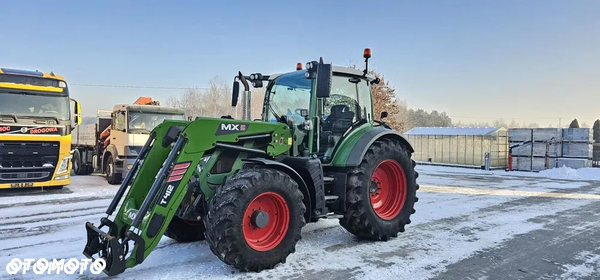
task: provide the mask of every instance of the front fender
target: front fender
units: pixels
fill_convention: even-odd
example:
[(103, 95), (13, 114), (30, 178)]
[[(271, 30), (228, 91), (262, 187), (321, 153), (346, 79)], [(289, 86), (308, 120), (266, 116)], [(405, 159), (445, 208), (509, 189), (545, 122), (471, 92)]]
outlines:
[(305, 218), (309, 222), (312, 211), (311, 196), (308, 187), (306, 183), (299, 173), (289, 166), (283, 163), (276, 161), (263, 158), (247, 158), (241, 160), (253, 164), (258, 164), (271, 167), (286, 173), (294, 180), (298, 183), (300, 189), (304, 196), (303, 201), (306, 207)]

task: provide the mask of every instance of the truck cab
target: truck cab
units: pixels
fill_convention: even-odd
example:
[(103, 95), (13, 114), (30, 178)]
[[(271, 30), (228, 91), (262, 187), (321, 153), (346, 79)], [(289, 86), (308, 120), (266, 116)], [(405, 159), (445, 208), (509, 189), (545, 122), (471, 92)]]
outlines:
[(165, 107), (154, 105), (115, 105), (113, 109), (110, 131), (110, 141), (104, 152), (102, 166), (108, 181), (115, 184), (119, 184), (131, 167), (143, 145), (145, 144), (149, 137), (150, 132), (159, 124), (166, 120), (185, 120), (185, 114), (184, 110), (176, 108)]
[(103, 173), (110, 184), (119, 184), (131, 168), (141, 149), (148, 139), (151, 131), (159, 124), (166, 120), (185, 120), (185, 112), (181, 109), (162, 106), (158, 102), (146, 97), (141, 97), (133, 104), (120, 104), (114, 105), (112, 111), (99, 111), (94, 124), (84, 125), (75, 131), (73, 145), (74, 152), (73, 159), (73, 168), (76, 175), (88, 175), (95, 171)]
[[(63, 77), (53, 73), (15, 69), (0, 68), (0, 188), (51, 188), (58, 189), (70, 184), (70, 160), (71, 132), (81, 121), (79, 116), (80, 108), (79, 103), (70, 97), (67, 83)], [(74, 112), (71, 111), (71, 102), (74, 102)]]

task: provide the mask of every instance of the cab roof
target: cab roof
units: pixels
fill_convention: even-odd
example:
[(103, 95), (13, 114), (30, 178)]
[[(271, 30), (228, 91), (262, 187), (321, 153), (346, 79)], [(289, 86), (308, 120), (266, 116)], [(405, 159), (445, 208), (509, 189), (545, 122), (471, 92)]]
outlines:
[(44, 78), (57, 79), (55, 80), (65, 81), (64, 77), (63, 77), (52, 72), (48, 73), (44, 72), (27, 70), (19, 69), (4, 68), (0, 68), (0, 74), (20, 75), (21, 76), (30, 76)]
[[(358, 69), (347, 67), (336, 66), (332, 66), (332, 70), (333, 74), (353, 75), (354, 76), (363, 76), (363, 71)], [(273, 80), (279, 76), (285, 74), (287, 73), (276, 73), (269, 76), (269, 80)], [(369, 81), (376, 79), (374, 78), (376, 77), (371, 74), (367, 74), (366, 77)], [(296, 70), (299, 71), (305, 72), (307, 70)], [(293, 71), (289, 72), (286, 72), (289, 73), (293, 73)]]
[(122, 110), (136, 111), (149, 112), (163, 113), (172, 114), (185, 114), (185, 110), (179, 108), (175, 108), (155, 105), (140, 105), (122, 104), (118, 104), (113, 106), (113, 111)]

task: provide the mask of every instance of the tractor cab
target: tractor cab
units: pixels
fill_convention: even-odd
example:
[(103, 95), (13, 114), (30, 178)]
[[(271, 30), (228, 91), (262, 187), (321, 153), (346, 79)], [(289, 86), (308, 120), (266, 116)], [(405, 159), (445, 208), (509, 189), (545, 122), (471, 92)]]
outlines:
[[(316, 156), (325, 164), (331, 161), (332, 156), (338, 145), (349, 133), (365, 124), (371, 124), (375, 121), (373, 115), (373, 108), (370, 89), (370, 84), (378, 83), (379, 79), (367, 74), (367, 68), (363, 71), (345, 67), (338, 67), (323, 63), (322, 58), (319, 62), (315, 61), (307, 62), (305, 70), (299, 62), (295, 72), (266, 76), (258, 73), (248, 76), (244, 76), (240, 73), (234, 81), (233, 106), (237, 101), (240, 81), (245, 85), (245, 100), (249, 102), (248, 80), (252, 83), (253, 87), (262, 87), (265, 80), (267, 83), (261, 120), (268, 122), (280, 122), (288, 124), (294, 139), (292, 148), (290, 152), (290, 156)], [(365, 63), (370, 57), (370, 49), (365, 49)], [(250, 110), (246, 106), (244, 111)]]

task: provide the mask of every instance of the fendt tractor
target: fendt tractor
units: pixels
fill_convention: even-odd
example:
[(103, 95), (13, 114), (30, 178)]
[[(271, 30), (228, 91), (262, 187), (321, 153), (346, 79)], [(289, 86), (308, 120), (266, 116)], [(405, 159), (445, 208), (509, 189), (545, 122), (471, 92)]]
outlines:
[(114, 106), (112, 111), (98, 111), (96, 120), (94, 124), (81, 125), (74, 129), (72, 135), (72, 147), (73, 151), (72, 168), (76, 175), (88, 175), (96, 171), (104, 174), (108, 183), (113, 184), (120, 184), (123, 178), (129, 171), (143, 146), (147, 141), (152, 130), (165, 119), (172, 120), (185, 120), (185, 113), (183, 109), (160, 106), (160, 102), (153, 100), (149, 97), (140, 97), (132, 104), (119, 104)]
[[(199, 117), (192, 121), (167, 120), (155, 127), (107, 210), (98, 227), (86, 222), (87, 243), (82, 254), (93, 260), (102, 258), (108, 263), (104, 271), (107, 275), (116, 275), (143, 262), (165, 235), (179, 242), (206, 240), (211, 250), (219, 259), (241, 271), (261, 271), (285, 262), (288, 255), (294, 252), (304, 224), (324, 218), (335, 218), (350, 233), (365, 239), (385, 241), (403, 232), (415, 210), (418, 174), (411, 156), (414, 151), (408, 141), (382, 121), (374, 118), (370, 85), (381, 81), (368, 73), (368, 60), (371, 56), (370, 49), (365, 49), (365, 71), (335, 66), (319, 61), (308, 62), (304, 70), (299, 62), (294, 72), (277, 75), (252, 74), (246, 77), (240, 73), (234, 79), (232, 105), (237, 106), (241, 82), (243, 86), (243, 120), (237, 120), (228, 115), (218, 118)], [(250, 120), (251, 95), (249, 81), (255, 89), (267, 84), (261, 120)]]
[[(48, 73), (16, 69), (0, 68), (0, 189), (9, 188), (36, 188), (59, 189), (70, 184), (71, 130), (81, 123), (80, 113), (80, 103), (70, 97), (68, 85), (63, 77), (52, 72)], [(74, 105), (72, 114), (71, 105)]]

